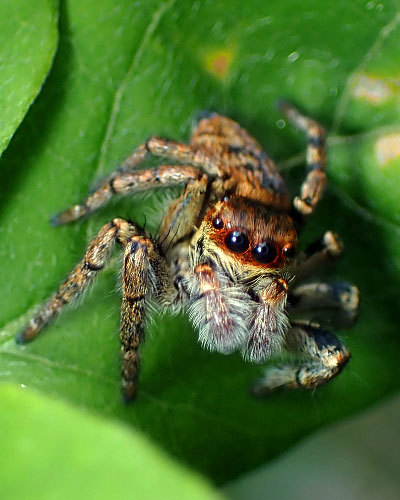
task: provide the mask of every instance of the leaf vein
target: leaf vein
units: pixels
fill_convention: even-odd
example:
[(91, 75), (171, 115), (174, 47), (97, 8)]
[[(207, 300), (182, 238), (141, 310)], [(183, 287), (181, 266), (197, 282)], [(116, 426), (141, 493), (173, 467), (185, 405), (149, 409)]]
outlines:
[(105, 382), (114, 386), (119, 382), (111, 378), (105, 377), (91, 370), (85, 370), (78, 366), (74, 365), (65, 364), (50, 360), (49, 358), (30, 353), (21, 350), (12, 352), (8, 351), (0, 351), (0, 355), (13, 356), (17, 358), (25, 359), (40, 364), (49, 368), (54, 368), (59, 370), (68, 371), (91, 377), (100, 381)]
[(348, 206), (348, 208), (365, 220), (373, 223), (380, 227), (388, 229), (393, 232), (400, 236), (400, 226), (397, 224), (387, 220), (371, 212), (368, 208), (363, 206), (358, 203), (352, 198), (343, 190), (339, 188), (335, 185), (336, 186), (330, 186), (330, 188), (335, 195), (342, 200), (343, 203)]
[(104, 167), (108, 147), (111, 141), (112, 136), (114, 132), (116, 122), (120, 109), (121, 102), (125, 91), (129, 81), (133, 75), (141, 59), (145, 49), (155, 31), (158, 26), (161, 19), (166, 12), (171, 9), (176, 0), (170, 0), (170, 1), (162, 4), (155, 12), (132, 58), (132, 61), (124, 77), (119, 86), (116, 90), (104, 138), (101, 145), (99, 159), (96, 170), (96, 174), (102, 173)]
[(392, 19), (384, 26), (380, 29), (374, 41), (362, 59), (359, 65), (352, 71), (348, 77), (343, 91), (336, 109), (332, 130), (337, 133), (344, 116), (357, 75), (373, 58), (381, 48), (383, 43), (391, 34), (400, 22), (400, 11), (397, 10)]

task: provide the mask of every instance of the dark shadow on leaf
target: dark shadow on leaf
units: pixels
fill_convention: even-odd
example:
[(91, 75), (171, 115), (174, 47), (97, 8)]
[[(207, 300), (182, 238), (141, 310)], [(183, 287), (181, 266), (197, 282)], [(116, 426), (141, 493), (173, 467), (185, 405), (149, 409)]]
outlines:
[(4, 193), (7, 193), (7, 197), (2, 197), (0, 204), (0, 218), (3, 214), (3, 206), (7, 204), (8, 198), (17, 193), (21, 180), (25, 175), (31, 161), (41, 154), (42, 150), (48, 146), (48, 136), (61, 108), (68, 84), (69, 70), (73, 49), (69, 39), (69, 23), (66, 2), (60, 1), (59, 29), (62, 34), (52, 68), (37, 98), (30, 108), (24, 120), (0, 160), (0, 184)]

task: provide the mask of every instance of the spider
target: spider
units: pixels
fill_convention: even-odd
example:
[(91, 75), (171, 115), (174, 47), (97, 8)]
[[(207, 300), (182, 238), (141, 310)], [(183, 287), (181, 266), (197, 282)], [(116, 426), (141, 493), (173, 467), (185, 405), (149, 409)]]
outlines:
[[(307, 134), (307, 174), (300, 193), (291, 204), (285, 183), (273, 161), (247, 132), (231, 119), (214, 113), (204, 113), (195, 126), (189, 145), (153, 136), (140, 145), (87, 199), (52, 218), (55, 225), (70, 223), (87, 216), (101, 208), (116, 195), (128, 196), (151, 188), (184, 185), (182, 193), (168, 208), (155, 238), (131, 221), (117, 218), (104, 225), (90, 243), (82, 259), (56, 291), (41, 307), (17, 338), (19, 344), (30, 341), (69, 304), (77, 300), (109, 260), (115, 242), (123, 246), (122, 299), (120, 324), (122, 391), (125, 401), (131, 402), (138, 392), (139, 348), (144, 336), (147, 302), (152, 299), (163, 308), (175, 310), (186, 309), (204, 348), (226, 354), (239, 350), (247, 361), (262, 363), (283, 349), (297, 357), (267, 368), (264, 376), (255, 382), (252, 389), (255, 395), (263, 395), (280, 388), (299, 388), (312, 389), (329, 381), (339, 373), (351, 356), (340, 339), (316, 323), (300, 317), (322, 309), (333, 311), (333, 316), (344, 318), (349, 327), (356, 315), (359, 301), (357, 288), (351, 284), (305, 281), (316, 269), (342, 253), (342, 243), (336, 234), (329, 231), (296, 257), (298, 233), (304, 221), (314, 210), (322, 195), (326, 183), (325, 164), (325, 131), (317, 122), (303, 115), (290, 103), (282, 102), (280, 106), (287, 119)], [(150, 156), (168, 159), (169, 164), (138, 170), (140, 163)]]

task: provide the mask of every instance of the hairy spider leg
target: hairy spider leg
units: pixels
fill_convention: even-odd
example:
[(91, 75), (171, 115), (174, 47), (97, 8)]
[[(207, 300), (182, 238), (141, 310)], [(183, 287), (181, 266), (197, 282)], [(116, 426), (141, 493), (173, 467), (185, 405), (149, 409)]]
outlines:
[(359, 306), (359, 292), (356, 286), (345, 282), (331, 283), (316, 281), (304, 284), (299, 284), (338, 258), (343, 253), (343, 245), (338, 235), (328, 230), (323, 236), (315, 241), (297, 258), (293, 272), (295, 277), (292, 281), (288, 301), (288, 311), (291, 316), (307, 311), (319, 312), (324, 309), (329, 318), (336, 326), (349, 327), (357, 317)]
[(121, 219), (114, 219), (113, 221), (104, 225), (90, 243), (85, 253), (83, 258), (78, 264), (70, 273), (66, 279), (60, 286), (57, 292), (51, 295), (48, 300), (44, 303), (22, 332), (17, 336), (17, 342), (22, 344), (33, 340), (45, 326), (57, 316), (58, 316), (65, 306), (77, 300), (88, 287), (100, 270), (102, 270), (109, 260), (114, 243), (119, 240), (123, 243), (127, 236), (136, 232), (137, 227)]
[(189, 251), (191, 236), (193, 229), (200, 221), (204, 207), (208, 184), (208, 177), (205, 173), (199, 180), (189, 182), (180, 196), (172, 202), (167, 212), (162, 221), (157, 239), (160, 245), (171, 264), (171, 272), (173, 284), (176, 294), (166, 305), (181, 305), (187, 303), (190, 293), (188, 287), (188, 283), (190, 279), (191, 273), (189, 262)]
[(285, 349), (294, 354), (309, 358), (308, 360), (300, 363), (286, 363), (279, 366), (272, 366), (266, 370), (264, 376), (255, 382), (251, 389), (254, 396), (264, 396), (277, 389), (313, 389), (326, 383), (340, 373), (350, 358), (350, 354), (344, 345), (336, 336), (314, 324), (307, 322), (293, 322), (291, 327), (286, 334)]
[(327, 231), (323, 236), (312, 243), (299, 255), (295, 262), (295, 266), (293, 270), (294, 279), (291, 284), (291, 286), (304, 280), (325, 266), (337, 259), (343, 253), (343, 245), (341, 240), (337, 234), (331, 231)]
[(295, 197), (293, 202), (295, 209), (303, 215), (307, 215), (311, 214), (322, 197), (327, 180), (325, 171), (326, 165), (326, 134), (324, 128), (316, 121), (300, 113), (298, 109), (286, 101), (279, 102), (279, 107), (292, 123), (307, 134), (307, 152), (306, 159), (308, 172), (306, 178), (301, 187), (300, 193), (300, 197)]
[(96, 211), (109, 202), (114, 195), (126, 196), (158, 187), (172, 187), (180, 184), (184, 184), (197, 179), (202, 175), (201, 170), (195, 167), (176, 165), (162, 165), (156, 168), (140, 170), (132, 172), (117, 173), (105, 181), (89, 196), (78, 205), (74, 205), (66, 210), (55, 216), (52, 220), (53, 225), (59, 225), (69, 223), (75, 221)]
[(190, 240), (186, 240), (173, 246), (170, 254), (173, 285), (177, 293), (175, 304), (180, 305), (186, 304), (189, 300), (190, 296), (190, 290), (188, 285), (190, 281), (191, 271), (190, 263), (188, 257), (189, 252)]
[(120, 328), (122, 375), (122, 392), (125, 402), (132, 402), (137, 394), (138, 386), (139, 366), (140, 362), (139, 355), (139, 347), (144, 338), (144, 333), (146, 310), (146, 302), (151, 295), (155, 295), (159, 299), (163, 296), (172, 294), (172, 286), (167, 264), (151, 239), (140, 235), (133, 235), (125, 246), (122, 275), (122, 298)]
[(204, 174), (198, 179), (189, 181), (180, 196), (172, 202), (162, 221), (159, 232), (158, 240), (165, 253), (167, 254), (172, 244), (177, 244), (187, 237), (192, 234), (194, 228), (199, 222), (201, 216), (207, 190), (208, 182), (208, 176)]
[(118, 242), (125, 246), (125, 251), (122, 275), (122, 298), (120, 331), (122, 366), (122, 384), (123, 396), (126, 401), (132, 401), (137, 391), (137, 382), (139, 367), (139, 345), (143, 338), (146, 299), (152, 294), (160, 300), (170, 295), (173, 289), (166, 261), (159, 253), (154, 244), (150, 239), (140, 234), (140, 230), (134, 225), (122, 219), (115, 219), (103, 227), (91, 242), (81, 261), (68, 276), (57, 291), (46, 301), (17, 338), (17, 343), (25, 343), (34, 339), (47, 324), (60, 314), (66, 305), (75, 301), (83, 294), (99, 271), (108, 263), (114, 243)]
[[(99, 187), (87, 198), (79, 204), (75, 205), (55, 216), (52, 220), (53, 225), (59, 225), (69, 223), (80, 219), (104, 206), (114, 195), (126, 195), (160, 186), (171, 187), (181, 183), (185, 183), (192, 178), (200, 178), (199, 169), (214, 177), (221, 177), (223, 173), (217, 160), (211, 159), (208, 155), (192, 146), (182, 143), (157, 137), (152, 137), (144, 143), (138, 146), (128, 158), (124, 161), (120, 167), (101, 183)], [(156, 157), (160, 157), (183, 164), (188, 164), (192, 166), (167, 165), (156, 168), (139, 171), (134, 171), (141, 162), (151, 155)], [(117, 186), (119, 182), (126, 183), (132, 182), (133, 186), (131, 191), (120, 192)]]
[(297, 286), (290, 292), (288, 300), (288, 312), (291, 317), (304, 313), (312, 314), (318, 317), (318, 313), (322, 312), (324, 317), (328, 317), (331, 324), (341, 327), (350, 327), (354, 322), (358, 314), (360, 298), (358, 289), (355, 285), (345, 282), (330, 282), (316, 281)]

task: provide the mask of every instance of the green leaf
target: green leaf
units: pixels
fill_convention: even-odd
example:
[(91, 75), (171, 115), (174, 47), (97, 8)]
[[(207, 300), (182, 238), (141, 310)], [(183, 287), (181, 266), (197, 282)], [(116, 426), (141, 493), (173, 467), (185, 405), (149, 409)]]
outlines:
[(222, 498), (201, 478), (175, 463), (164, 453), (133, 429), (128, 429), (103, 418), (79, 411), (65, 404), (15, 386), (0, 384), (0, 398), (6, 410), (0, 414), (0, 426), (4, 431), (1, 440), (0, 469), (0, 491), (2, 499), (57, 500), (76, 498), (107, 500), (111, 498), (170, 499), (218, 499)]
[(41, 0), (34, 2), (30, 0), (14, 0), (0, 3), (0, 155), (6, 147), (14, 133), (40, 89), (50, 68), (57, 45), (58, 37), (57, 25), (58, 9), (58, 0)]
[[(396, 141), (376, 147), (377, 139), (398, 132), (399, 1), (383, 0), (379, 2), (331, 0), (220, 2), (151, 2), (70, 0), (62, 3), (60, 22), (60, 46), (46, 85), (3, 157), (0, 171), (1, 213), (0, 373), (4, 379), (24, 384), (136, 426), (184, 462), (220, 481), (227, 480), (279, 453), (306, 434), (323, 425), (361, 410), (399, 387), (397, 313), (400, 260), (398, 147)], [(305, 143), (303, 136), (284, 124), (273, 102), (283, 95), (333, 130), (329, 139), (329, 174), (332, 186), (301, 238), (304, 246), (330, 228), (341, 234), (347, 250), (331, 277), (356, 283), (362, 292), (362, 309), (358, 324), (342, 335), (354, 358), (337, 380), (313, 393), (284, 393), (256, 402), (247, 395), (247, 385), (261, 373), (262, 367), (244, 363), (238, 354), (227, 357), (202, 350), (186, 317), (155, 316), (142, 351), (141, 394), (133, 407), (122, 406), (119, 394), (118, 295), (118, 258), (101, 276), (80, 307), (68, 311), (36, 341), (25, 347), (16, 346), (13, 338), (35, 309), (55, 288), (82, 255), (90, 237), (111, 217), (129, 215), (140, 224), (146, 219), (155, 230), (159, 221), (150, 219), (149, 212), (156, 206), (159, 220), (161, 194), (117, 202), (83, 223), (55, 229), (47, 223), (51, 215), (83, 198), (95, 180), (113, 169), (141, 141), (154, 134), (188, 141), (193, 118), (203, 109), (214, 109), (238, 119), (282, 164), (294, 164)], [(388, 101), (376, 103), (365, 89), (370, 83), (358, 83), (360, 74), (374, 75), (394, 89)], [(303, 169), (297, 169), (290, 176), (294, 194), (303, 176)]]

